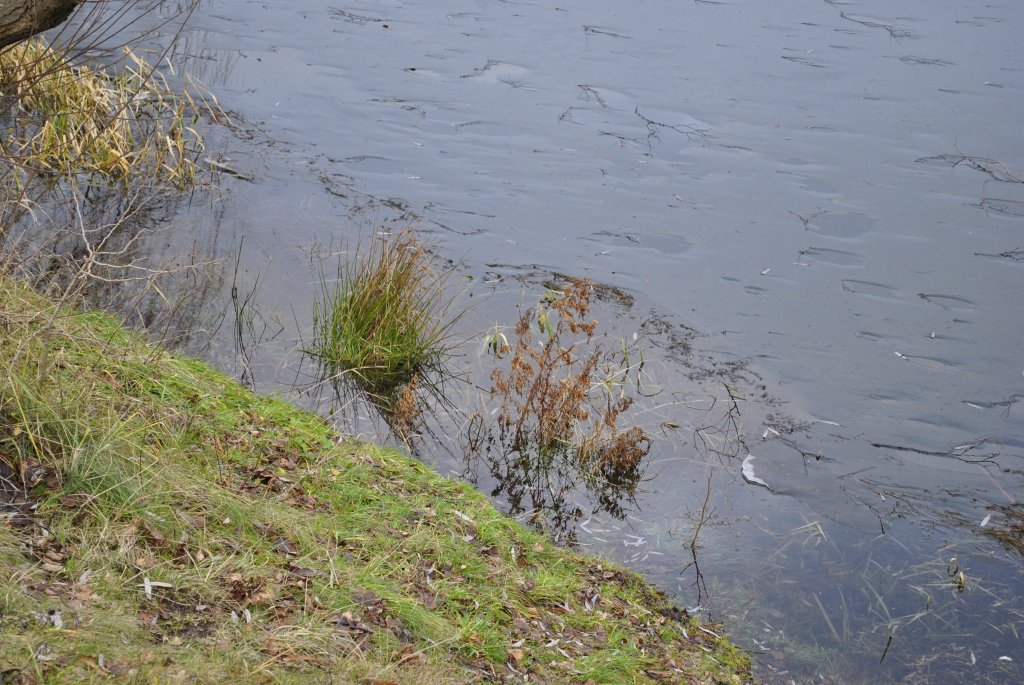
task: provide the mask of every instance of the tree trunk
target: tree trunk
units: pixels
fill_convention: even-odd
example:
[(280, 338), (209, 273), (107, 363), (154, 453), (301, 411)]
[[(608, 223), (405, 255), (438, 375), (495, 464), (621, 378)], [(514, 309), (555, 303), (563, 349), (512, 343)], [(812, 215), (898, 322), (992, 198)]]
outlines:
[(71, 13), (83, 0), (0, 0), (0, 49), (63, 23)]

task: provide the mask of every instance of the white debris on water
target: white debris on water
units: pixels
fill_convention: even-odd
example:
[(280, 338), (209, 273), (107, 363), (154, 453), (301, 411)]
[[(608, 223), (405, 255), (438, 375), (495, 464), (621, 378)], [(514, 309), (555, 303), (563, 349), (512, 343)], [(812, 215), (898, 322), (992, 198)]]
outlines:
[(742, 476), (748, 483), (761, 486), (767, 489), (771, 490), (770, 486), (762, 479), (756, 476), (753, 464), (753, 460), (757, 458), (749, 453), (743, 461), (741, 467)]

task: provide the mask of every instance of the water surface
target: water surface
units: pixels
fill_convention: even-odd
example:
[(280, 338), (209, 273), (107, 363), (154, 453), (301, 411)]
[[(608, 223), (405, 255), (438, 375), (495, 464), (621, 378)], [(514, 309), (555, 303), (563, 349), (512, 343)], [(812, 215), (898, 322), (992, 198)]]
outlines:
[[(662, 394), (641, 416), (659, 430), (642, 490), (620, 519), (582, 504), (572, 530), (579, 542), (643, 572), (687, 605), (722, 621), (752, 651), (764, 682), (1021, 682), (1023, 612), (1020, 594), (1024, 561), (1007, 541), (1020, 540), (1024, 463), (1024, 152), (1020, 124), (1024, 111), (1024, 5), (1010, 1), (668, 2), (461, 0), (440, 5), (402, 2), (232, 2), (204, 0), (174, 50), (173, 62), (204, 80), (235, 119), (234, 134), (213, 137), (209, 154), (245, 178), (224, 177), (221, 196), (181, 214), (180, 247), (200, 241), (213, 255), (243, 254), (232, 282), (255, 293), (262, 322), (244, 368), (237, 359), (231, 316), (201, 351), (266, 390), (289, 391), (295, 382), (295, 351), (308, 334), (317, 260), (354, 237), (414, 224), (467, 278), (475, 307), (462, 332), (471, 342), (457, 360), (470, 375), (487, 361), (476, 352), (486, 326), (515, 319), (515, 304), (535, 301), (551, 273), (585, 276), (630, 296), (600, 310), (611, 339), (640, 333)], [(445, 449), (420, 446), (420, 456), (444, 471), (477, 478), (489, 492), (495, 483)], [(711, 473), (712, 490), (695, 553), (689, 548)], [(348, 431), (370, 431), (369, 409), (352, 411)], [(740, 476), (747, 454), (771, 491)], [(480, 394), (471, 388), (455, 394), (464, 411), (471, 411)]]

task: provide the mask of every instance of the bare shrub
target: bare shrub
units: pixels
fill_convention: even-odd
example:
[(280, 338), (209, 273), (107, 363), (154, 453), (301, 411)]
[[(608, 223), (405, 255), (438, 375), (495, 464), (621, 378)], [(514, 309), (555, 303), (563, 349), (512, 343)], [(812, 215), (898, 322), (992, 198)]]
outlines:
[(481, 457), (499, 484), (493, 495), (505, 495), (515, 513), (532, 509), (538, 517), (542, 511), (550, 524), (562, 529), (581, 513), (565, 500), (580, 485), (590, 492), (600, 508), (614, 515), (623, 515), (622, 500), (630, 498), (642, 476), (643, 461), (652, 443), (641, 426), (620, 427), (621, 421), (634, 402), (625, 390), (629, 377), (639, 369), (632, 367), (625, 345), (620, 353), (606, 350), (596, 340), (598, 322), (589, 316), (594, 286), (587, 280), (574, 279), (566, 282), (560, 290), (548, 292), (536, 308), (524, 309), (508, 337), (497, 327), (485, 341), (497, 364), (491, 373), (490, 401), (496, 404), (493, 426), (486, 418), (487, 412), (478, 413), (469, 419), (463, 434), (466, 451)]

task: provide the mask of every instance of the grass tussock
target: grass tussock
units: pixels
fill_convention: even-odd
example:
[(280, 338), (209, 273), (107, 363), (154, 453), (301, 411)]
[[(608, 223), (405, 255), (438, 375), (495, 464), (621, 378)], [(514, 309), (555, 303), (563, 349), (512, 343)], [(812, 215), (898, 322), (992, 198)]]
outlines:
[(59, 307), (11, 280), (0, 279), (0, 667), (5, 682), (392, 683), (542, 682), (553, 683), (749, 682), (747, 660), (724, 640), (703, 630), (633, 574), (562, 549), (497, 512), (470, 486), (449, 480), (394, 452), (337, 437), (323, 420), (275, 399), (257, 396), (205, 366), (152, 348), (107, 316)]
[(202, 149), (201, 137), (193, 126), (199, 106), (188, 90), (174, 92), (160, 73), (144, 59), (126, 47), (121, 71), (113, 73), (67, 62), (63, 55), (38, 38), (14, 45), (0, 53), (0, 90), (8, 99), (8, 129), (0, 139), (2, 156), (23, 170), (11, 179), (23, 182), (31, 172), (71, 178), (80, 174), (99, 176), (121, 184), (143, 178), (148, 185), (160, 181), (183, 189), (195, 183), (197, 157)]
[(375, 395), (387, 396), (400, 385), (409, 381), (420, 371), (438, 367), (448, 351), (451, 327), (457, 317), (449, 317), (451, 298), (448, 291), (448, 271), (434, 271), (429, 250), (409, 229), (392, 236), (376, 238), (356, 248), (348, 261), (340, 261), (335, 279), (322, 278), (322, 290), (314, 305), (313, 319), (314, 341), (308, 352), (320, 360), (332, 374), (347, 373), (364, 389)]

